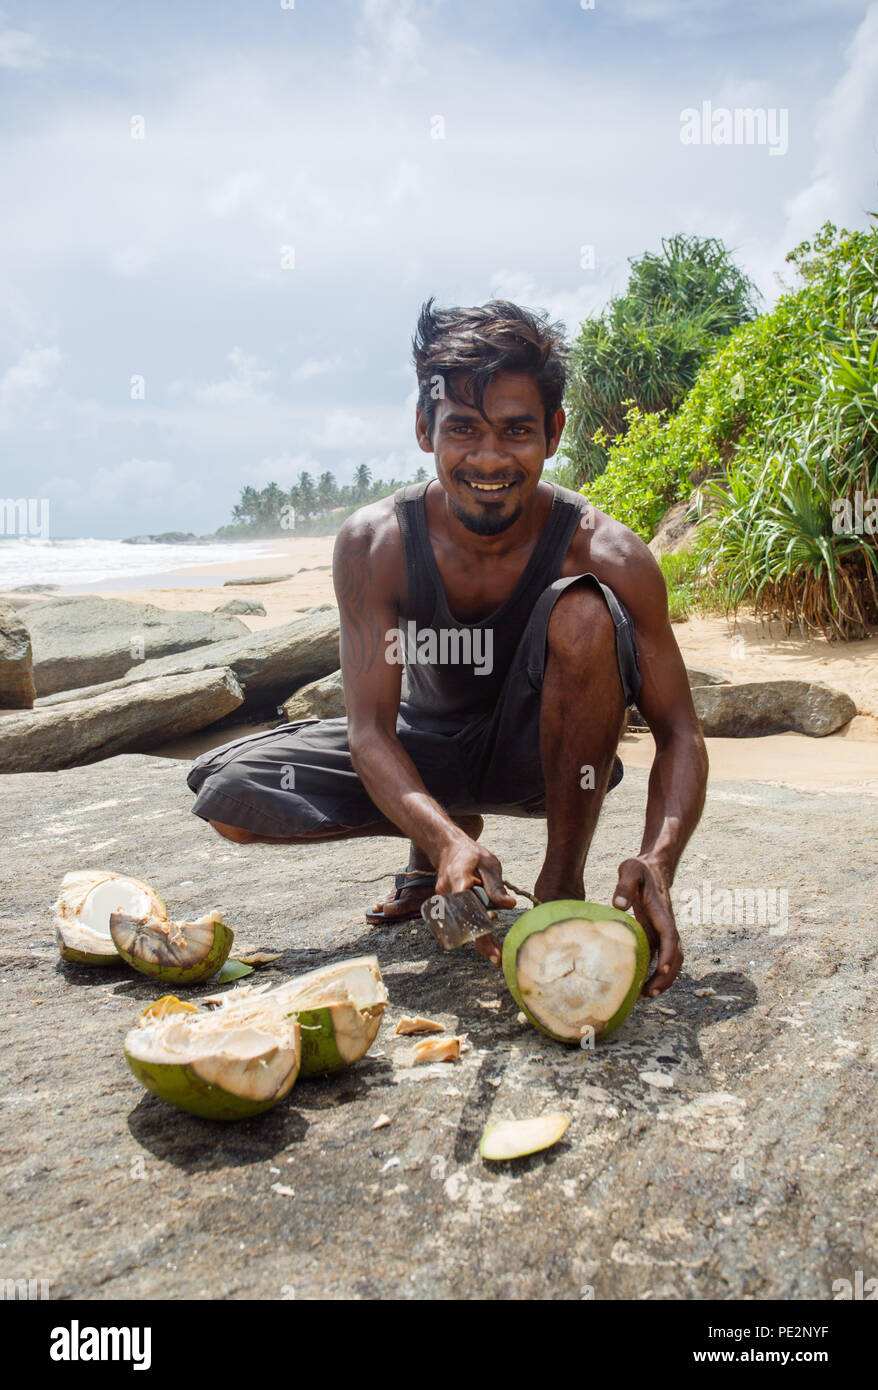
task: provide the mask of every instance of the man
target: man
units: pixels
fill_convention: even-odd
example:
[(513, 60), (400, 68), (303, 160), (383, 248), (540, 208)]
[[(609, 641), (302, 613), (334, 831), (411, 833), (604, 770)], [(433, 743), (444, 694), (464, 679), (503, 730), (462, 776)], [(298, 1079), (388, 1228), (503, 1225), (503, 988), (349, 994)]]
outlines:
[[(621, 863), (613, 901), (639, 919), (659, 957), (643, 992), (655, 997), (674, 981), (683, 959), (668, 892), (678, 860), (702, 813), (708, 762), (682, 659), (670, 626), (664, 578), (648, 549), (629, 529), (591, 507), (582, 496), (541, 480), (545, 460), (555, 454), (563, 430), (564, 350), (560, 328), (510, 303), (496, 300), (480, 308), (437, 310), (429, 300), (419, 318), (413, 354), (420, 389), (415, 429), (421, 450), (434, 455), (436, 477), (360, 509), (343, 524), (334, 549), (334, 580), (341, 620), (341, 663), (348, 719), (290, 724), (211, 751), (196, 762), (188, 782), (199, 795), (193, 809), (230, 840), (296, 844), (366, 835), (401, 835), (412, 841), (408, 868), (368, 920), (394, 922), (416, 916), (425, 898), (482, 883), (494, 907), (514, 907), (498, 858), (479, 841), (485, 812), (546, 818), (548, 847), (533, 891), (538, 901), (584, 898), (584, 864), (605, 794), (623, 775), (616, 751), (628, 706), (636, 701), (656, 740), (640, 851)], [(496, 961), (500, 952), (492, 938), (484, 952)], [(401, 654), (409, 687), (403, 699)]]

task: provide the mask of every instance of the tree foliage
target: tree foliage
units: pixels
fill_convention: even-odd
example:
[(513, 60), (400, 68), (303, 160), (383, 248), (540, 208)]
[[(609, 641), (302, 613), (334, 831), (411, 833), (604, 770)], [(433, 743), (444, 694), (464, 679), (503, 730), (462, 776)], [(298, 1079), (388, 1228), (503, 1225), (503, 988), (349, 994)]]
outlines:
[(739, 325), (753, 318), (757, 291), (746, 275), (735, 265), (721, 240), (679, 235), (663, 240), (661, 254), (650, 254), (632, 261), (627, 293), (612, 300), (601, 314), (585, 321), (571, 351), (566, 407), (568, 419), (558, 479), (576, 487), (601, 473), (606, 463), (609, 443), (626, 433), (633, 417), (676, 409), (691, 387), (702, 364)]

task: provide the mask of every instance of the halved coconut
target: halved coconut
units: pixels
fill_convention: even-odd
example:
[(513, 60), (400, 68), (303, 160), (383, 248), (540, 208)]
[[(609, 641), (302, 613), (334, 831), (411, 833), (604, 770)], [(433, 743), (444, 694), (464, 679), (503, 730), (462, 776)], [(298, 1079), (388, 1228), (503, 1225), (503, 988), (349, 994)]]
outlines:
[(554, 1039), (567, 1043), (578, 1043), (593, 1030), (594, 1036), (606, 1037), (625, 1020), (636, 1002), (649, 968), (650, 952), (646, 935), (638, 922), (624, 911), (599, 904), (565, 900), (540, 904), (524, 913), (509, 931), (503, 945), (503, 971), (511, 993), (531, 1022)]
[(120, 959), (110, 931), (110, 916), (115, 913), (124, 912), (139, 918), (150, 917), (166, 918), (165, 905), (150, 886), (133, 877), (103, 870), (68, 871), (62, 882), (59, 896), (53, 907), (55, 932), (62, 959), (68, 962), (89, 965), (119, 965)]
[(515, 1121), (502, 1121), (488, 1125), (483, 1132), (480, 1144), (480, 1153), (483, 1158), (500, 1161), (526, 1156), (552, 1146), (562, 1138), (569, 1125), (569, 1118), (560, 1112), (543, 1116)]
[(184, 1110), (209, 1119), (232, 1120), (248, 1118), (272, 1108), (290, 1092), (300, 1067), (300, 1030), (297, 1022), (278, 1001), (266, 995), (254, 1003), (248, 1020), (174, 1006), (156, 1012), (146, 1011), (124, 1042), (125, 1057), (132, 1072), (150, 1092)]
[(219, 1002), (222, 1010), (237, 1017), (246, 1017), (250, 1007), (263, 999), (275, 999), (298, 1020), (302, 1031), (301, 1073), (303, 1077), (331, 1073), (362, 1058), (376, 1037), (387, 1002), (387, 994), (375, 956), (364, 956), (311, 971), (263, 993), (266, 988), (244, 986), (223, 996)]
[(153, 979), (166, 983), (195, 984), (211, 977), (222, 967), (229, 954), (234, 937), (232, 930), (224, 924), (219, 912), (213, 912), (192, 923), (170, 921), (165, 917), (139, 917), (131, 913), (117, 912), (110, 916), (110, 933), (120, 956), (134, 968)]

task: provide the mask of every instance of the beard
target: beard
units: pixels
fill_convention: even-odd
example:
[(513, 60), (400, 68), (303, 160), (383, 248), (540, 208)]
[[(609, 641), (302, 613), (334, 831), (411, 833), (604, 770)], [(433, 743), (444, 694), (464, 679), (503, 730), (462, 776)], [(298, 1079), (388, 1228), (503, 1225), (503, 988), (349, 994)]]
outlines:
[(482, 513), (475, 515), (468, 513), (452, 499), (451, 504), (453, 512), (467, 530), (476, 535), (487, 536), (497, 535), (510, 528), (522, 515), (522, 505), (518, 504), (509, 515), (503, 515), (501, 509), (488, 508)]

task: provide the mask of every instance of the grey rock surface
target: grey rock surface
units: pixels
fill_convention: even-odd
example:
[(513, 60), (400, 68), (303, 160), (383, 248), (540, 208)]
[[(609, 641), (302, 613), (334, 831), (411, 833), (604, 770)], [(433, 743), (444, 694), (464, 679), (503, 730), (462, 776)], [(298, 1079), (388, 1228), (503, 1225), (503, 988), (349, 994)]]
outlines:
[(266, 609), (259, 600), (247, 598), (235, 598), (217, 607), (214, 611), (223, 614), (261, 616), (266, 616)]
[(246, 626), (234, 617), (194, 611), (169, 612), (148, 604), (91, 595), (47, 600), (28, 610), (27, 619), (33, 646), (35, 680), (38, 696), (78, 689), (118, 678), (146, 661), (250, 633)]
[(301, 719), (314, 718), (328, 719), (345, 716), (346, 710), (341, 673), (340, 669), (320, 680), (304, 686), (282, 704), (285, 719), (290, 722)]
[(29, 709), (34, 705), (35, 693), (31, 640), (28, 629), (18, 610), (0, 599), (0, 708)]
[(131, 748), (143, 749), (203, 729), (241, 706), (244, 696), (232, 672), (228, 668), (159, 678), (88, 698), (27, 711), (0, 713), (0, 770), (5, 773), (43, 771), (66, 768), (107, 758)]
[(693, 699), (705, 736), (728, 737), (751, 737), (791, 731), (817, 737), (827, 736), (845, 725), (857, 712), (855, 702), (845, 693), (820, 683), (792, 680), (769, 681), (696, 687), (693, 691)]
[[(0, 778), (6, 832), (0, 866), (0, 1064), (3, 1070), (4, 1231), (0, 1275), (48, 1279), (52, 1299), (584, 1299), (832, 1299), (832, 1281), (876, 1268), (873, 1139), (875, 1005), (873, 936), (878, 799), (730, 782), (711, 787), (704, 817), (682, 859), (674, 892), (687, 961), (674, 987), (655, 1001), (641, 1000), (619, 1033), (592, 1051), (564, 1048), (520, 1023), (500, 973), (469, 948), (446, 955), (418, 922), (369, 930), (362, 915), (392, 883), (361, 882), (401, 867), (406, 855), (399, 841), (370, 839), (297, 847), (231, 845), (190, 814), (185, 763), (128, 755), (63, 773)], [(175, 917), (220, 908), (237, 933), (236, 944), (284, 952), (257, 979), (272, 983), (314, 966), (369, 951), (378, 955), (392, 1001), (371, 1054), (334, 1078), (299, 1082), (281, 1107), (244, 1125), (220, 1125), (178, 1113), (142, 1090), (123, 1063), (122, 1040), (147, 1003), (166, 991), (123, 967), (89, 971), (59, 963), (47, 911), (65, 871), (76, 866), (130, 871), (154, 885)], [(587, 897), (609, 902), (619, 862), (641, 842), (647, 773), (630, 769), (606, 801), (587, 868)], [(491, 1120), (561, 1110), (571, 1126), (555, 1149), (512, 1163), (489, 1165), (477, 1156), (479, 1135)], [(488, 817), (484, 837), (513, 882), (532, 888), (544, 849), (544, 822)], [(392, 1031), (403, 1012), (434, 1016), (473, 1043), (457, 1063), (410, 1068), (411, 1042)], [(788, 894), (787, 911), (721, 921), (710, 904), (721, 889)]]
[(690, 687), (719, 685), (731, 683), (731, 679), (728, 675), (711, 668), (699, 668), (687, 666), (686, 670)]
[(305, 616), (285, 625), (199, 648), (192, 651), (141, 663), (120, 680), (70, 692), (60, 693), (40, 703), (40, 707), (94, 696), (160, 676), (225, 667), (231, 668), (243, 689), (247, 706), (253, 708), (274, 706), (300, 686), (330, 673), (339, 667), (339, 626), (338, 609)]

